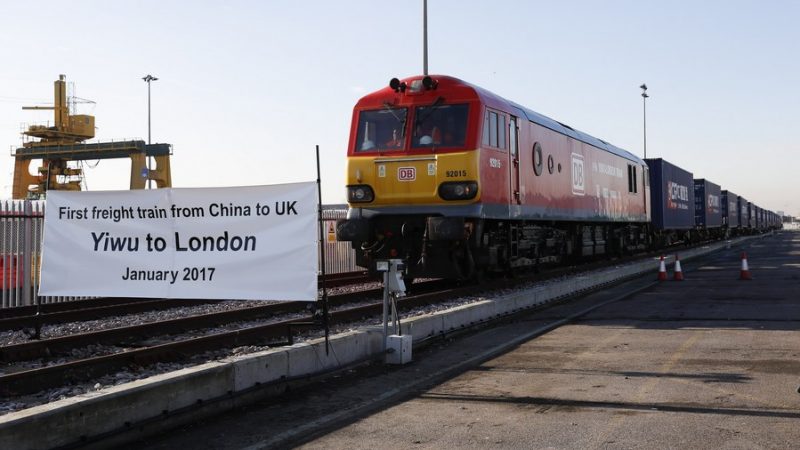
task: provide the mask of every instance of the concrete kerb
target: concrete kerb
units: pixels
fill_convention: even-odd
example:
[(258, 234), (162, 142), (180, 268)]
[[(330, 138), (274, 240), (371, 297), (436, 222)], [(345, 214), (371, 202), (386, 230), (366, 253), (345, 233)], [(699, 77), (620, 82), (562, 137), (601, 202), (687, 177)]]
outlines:
[[(256, 386), (272, 384), (301, 377), (309, 377), (345, 367), (372, 358), (380, 357), (383, 339), (381, 327), (370, 327), (365, 329), (332, 336), (327, 355), (324, 339), (317, 339), (288, 347), (235, 357), (148, 378), (9, 414), (0, 417), (0, 448), (20, 449), (63, 446), (78, 443), (84, 438), (127, 429), (141, 421), (150, 421), (169, 412), (182, 409), (249, 390)], [(655, 270), (655, 263), (649, 259), (638, 263), (612, 268), (590, 276), (580, 276), (491, 299), (486, 299), (432, 314), (402, 320), (402, 331), (413, 336), (417, 342), (573, 294)], [(680, 252), (682, 261), (715, 251), (728, 245), (724, 242), (697, 249)], [(738, 238), (735, 243), (749, 238)]]
[(86, 438), (117, 430), (129, 428), (133, 424), (156, 417), (172, 410), (188, 406), (208, 399), (226, 395), (233, 384), (233, 366), (223, 363), (213, 362), (194, 367), (159, 375), (90, 393), (38, 406), (0, 417), (0, 449), (29, 449), (57, 447), (80, 442)]
[(443, 328), (439, 331), (445, 333), (469, 327), (484, 321), (495, 315), (495, 302), (491, 300), (484, 300), (477, 302), (455, 307), (448, 310), (446, 314), (443, 314)]
[(401, 329), (403, 334), (412, 335), (414, 343), (415, 342), (430, 338), (438, 335), (440, 329), (444, 329), (443, 318), (441, 315), (433, 315), (429, 316), (420, 316), (407, 319), (401, 321)]
[(289, 352), (279, 349), (275, 349), (244, 356), (237, 356), (228, 360), (234, 369), (234, 391), (239, 392), (271, 381), (284, 379), (289, 376)]

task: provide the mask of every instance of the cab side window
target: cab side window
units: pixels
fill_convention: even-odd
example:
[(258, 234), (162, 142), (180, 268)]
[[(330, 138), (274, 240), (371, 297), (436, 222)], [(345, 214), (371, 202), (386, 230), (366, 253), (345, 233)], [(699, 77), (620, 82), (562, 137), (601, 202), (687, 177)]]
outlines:
[(505, 115), (489, 109), (486, 109), (484, 119), (484, 123), (482, 141), (483, 145), (497, 148), (506, 149), (507, 136), (506, 135), (507, 131)]

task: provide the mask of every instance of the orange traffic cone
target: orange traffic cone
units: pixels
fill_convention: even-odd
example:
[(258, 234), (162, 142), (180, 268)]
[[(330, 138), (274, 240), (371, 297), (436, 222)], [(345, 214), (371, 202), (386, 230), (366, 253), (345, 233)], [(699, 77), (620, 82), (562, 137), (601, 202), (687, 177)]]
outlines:
[(667, 272), (666, 270), (664, 256), (662, 255), (660, 259), (660, 262), (658, 276), (658, 281), (666, 281), (667, 279)]
[(741, 263), (740, 280), (752, 280), (752, 277), (748, 265), (746, 252), (742, 252)]
[(676, 253), (675, 260), (675, 267), (673, 280), (676, 281), (683, 281), (684, 279), (679, 258), (679, 257)]

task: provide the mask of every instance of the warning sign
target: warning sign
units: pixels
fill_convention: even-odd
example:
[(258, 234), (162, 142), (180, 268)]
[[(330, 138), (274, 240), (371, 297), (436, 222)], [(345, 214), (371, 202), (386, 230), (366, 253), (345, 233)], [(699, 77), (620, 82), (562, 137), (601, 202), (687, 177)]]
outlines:
[(332, 243), (336, 243), (335, 227), (334, 223), (329, 221), (327, 229), (327, 242)]

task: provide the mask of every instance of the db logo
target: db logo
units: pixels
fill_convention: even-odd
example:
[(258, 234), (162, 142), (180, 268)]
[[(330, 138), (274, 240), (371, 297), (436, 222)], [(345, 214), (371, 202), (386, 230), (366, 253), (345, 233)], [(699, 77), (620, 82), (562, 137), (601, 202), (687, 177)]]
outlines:
[(416, 176), (416, 171), (414, 167), (399, 167), (398, 170), (398, 181), (411, 181), (415, 180)]
[(582, 155), (578, 154), (572, 153), (572, 192), (574, 195), (581, 196), (585, 195), (585, 183), (584, 160)]

